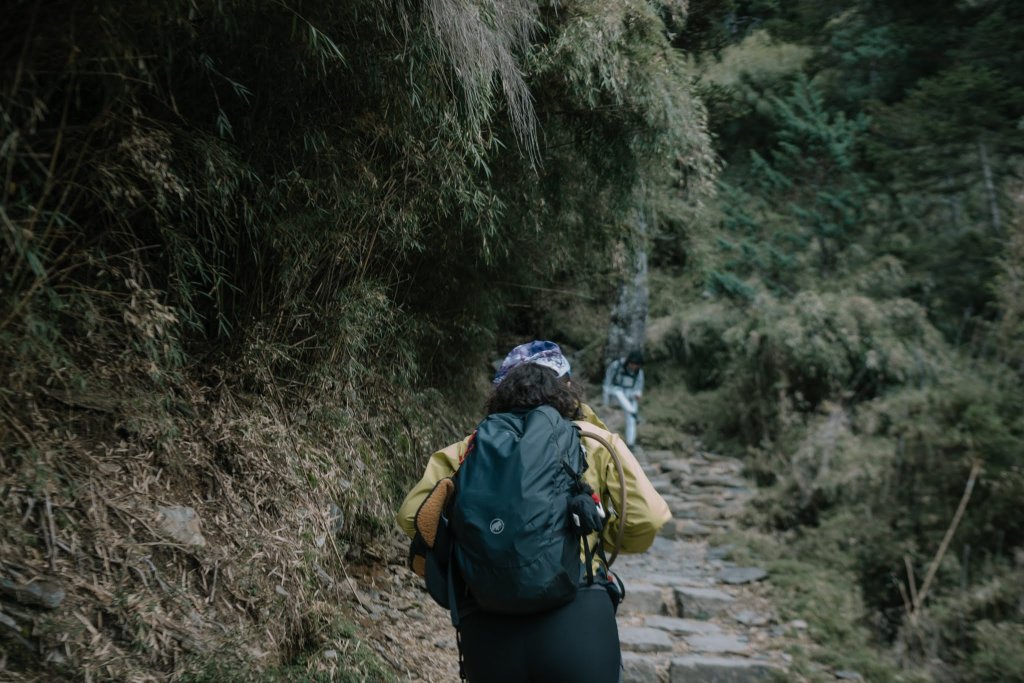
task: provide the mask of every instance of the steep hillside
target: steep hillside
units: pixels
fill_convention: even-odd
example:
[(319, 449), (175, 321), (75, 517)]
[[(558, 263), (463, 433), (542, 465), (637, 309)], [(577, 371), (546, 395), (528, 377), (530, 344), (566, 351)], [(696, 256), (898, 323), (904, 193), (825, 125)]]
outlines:
[(644, 195), (707, 191), (713, 168), (701, 101), (693, 95), (684, 55), (669, 44), (665, 31), (685, 18), (684, 8), (651, 3), (424, 2), (197, 3), (163, 0), (142, 5), (14, 2), (0, 29), (0, 235), (0, 440), (2, 639), (4, 676), (24, 680), (290, 680), (327, 677), (306, 653), (332, 648), (351, 680), (378, 677), (382, 666), (359, 645), (344, 606), (351, 563), (378, 555), (398, 497), (433, 445), (468, 425), (499, 338), (536, 333), (563, 290), (600, 303), (623, 273), (611, 255), (631, 248), (633, 209)]

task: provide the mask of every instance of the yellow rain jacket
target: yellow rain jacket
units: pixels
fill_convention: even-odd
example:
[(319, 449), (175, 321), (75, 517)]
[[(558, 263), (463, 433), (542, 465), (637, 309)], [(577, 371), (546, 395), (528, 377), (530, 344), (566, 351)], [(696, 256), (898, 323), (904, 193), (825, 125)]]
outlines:
[[(607, 511), (622, 511), (622, 505), (618, 472), (614, 461), (607, 449), (594, 440), (586, 438), (587, 433), (596, 434), (612, 444), (620, 458), (626, 480), (626, 523), (618, 553), (641, 553), (649, 547), (660, 529), (672, 516), (665, 501), (654, 489), (639, 463), (620, 437), (609, 431), (589, 406), (582, 404), (584, 420), (574, 422), (581, 430), (581, 440), (587, 452), (588, 468), (583, 478), (600, 496)], [(468, 445), (468, 437), (433, 454), (421, 479), (407, 495), (398, 512), (397, 523), (410, 538), (415, 535), (414, 518), (420, 506), (439, 480), (454, 474)], [(611, 553), (614, 549), (622, 515), (614, 514), (601, 532), (606, 552)], [(593, 533), (587, 542), (593, 547), (597, 536)]]

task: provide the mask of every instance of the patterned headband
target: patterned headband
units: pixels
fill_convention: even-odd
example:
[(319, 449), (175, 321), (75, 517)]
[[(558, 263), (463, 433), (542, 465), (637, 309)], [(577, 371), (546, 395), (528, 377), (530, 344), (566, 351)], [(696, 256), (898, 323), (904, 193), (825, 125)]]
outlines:
[(512, 369), (524, 363), (531, 363), (552, 369), (560, 377), (571, 373), (570, 365), (557, 344), (549, 341), (535, 340), (515, 347), (504, 359), (493, 380), (494, 385), (498, 385)]

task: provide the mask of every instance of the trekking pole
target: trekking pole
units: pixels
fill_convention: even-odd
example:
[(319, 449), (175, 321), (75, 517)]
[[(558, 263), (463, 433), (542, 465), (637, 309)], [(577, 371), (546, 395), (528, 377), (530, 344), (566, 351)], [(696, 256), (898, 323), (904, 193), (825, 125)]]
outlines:
[(621, 507), (619, 511), (620, 520), (615, 541), (615, 546), (606, 564), (609, 568), (616, 558), (623, 538), (626, 523), (627, 493), (624, 470), (620, 457), (617, 451), (608, 440), (595, 434), (582, 432), (581, 436), (596, 441), (607, 449), (611, 455), (617, 469), (620, 485)]

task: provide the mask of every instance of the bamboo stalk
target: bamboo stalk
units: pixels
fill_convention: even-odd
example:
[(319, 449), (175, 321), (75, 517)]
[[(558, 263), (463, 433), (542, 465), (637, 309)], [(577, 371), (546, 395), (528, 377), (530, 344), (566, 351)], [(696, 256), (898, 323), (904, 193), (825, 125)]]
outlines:
[(911, 601), (912, 605), (918, 605), (918, 594), (914, 569), (909, 555), (904, 555), (904, 562), (907, 575)]
[(902, 601), (904, 605), (904, 608), (909, 617), (912, 613), (913, 607), (908, 595), (905, 585), (902, 581), (898, 581), (897, 584)]
[(916, 625), (918, 616), (941, 561), (945, 554), (965, 511), (981, 468), (981, 462), (974, 462), (965, 489), (953, 519), (927, 572), (910, 615), (911, 623)]

